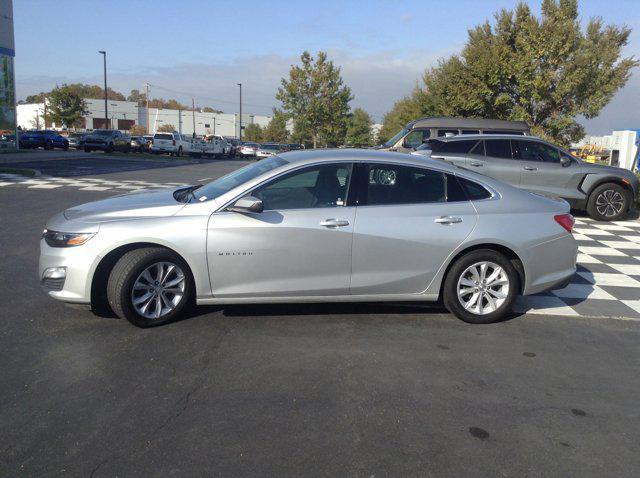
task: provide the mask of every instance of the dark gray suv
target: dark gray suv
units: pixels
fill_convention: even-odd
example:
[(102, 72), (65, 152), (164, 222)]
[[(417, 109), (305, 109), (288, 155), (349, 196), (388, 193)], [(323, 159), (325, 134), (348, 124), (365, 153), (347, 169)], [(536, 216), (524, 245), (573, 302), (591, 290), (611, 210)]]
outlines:
[(609, 221), (617, 220), (623, 217), (633, 205), (638, 194), (639, 184), (638, 178), (631, 171), (620, 168), (583, 162), (565, 150), (538, 138), (518, 135), (459, 135), (450, 137), (429, 140), (412, 154), (425, 154), (506, 182), (539, 193), (560, 197), (568, 201), (573, 209), (586, 210), (591, 217), (598, 220)]

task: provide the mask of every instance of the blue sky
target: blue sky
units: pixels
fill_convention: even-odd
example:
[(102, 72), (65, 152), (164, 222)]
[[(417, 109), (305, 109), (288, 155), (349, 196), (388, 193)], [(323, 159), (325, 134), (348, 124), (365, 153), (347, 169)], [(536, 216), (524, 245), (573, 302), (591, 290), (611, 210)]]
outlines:
[[(152, 96), (187, 100), (194, 95), (198, 104), (215, 106), (227, 111), (235, 111), (237, 94), (236, 82), (242, 82), (246, 109), (255, 114), (268, 113), (276, 103), (274, 97), (280, 79), (303, 50), (327, 50), (334, 61), (342, 67), (345, 80), (354, 91), (353, 106), (362, 106), (379, 120), (395, 101), (409, 92), (424, 70), (442, 58), (460, 50), (467, 38), (467, 29), (489, 18), (500, 8), (512, 8), (517, 2), (507, 0), (485, 1), (344, 1), (308, 2), (278, 1), (207, 2), (191, 0), (176, 2), (163, 1), (45, 1), (15, 0), (14, 5), (16, 48), (16, 73), (19, 98), (52, 87), (57, 83), (79, 81), (100, 84), (102, 76), (101, 49), (108, 50), (109, 85), (125, 93), (150, 82)], [(599, 133), (621, 127), (640, 127), (640, 74), (636, 73), (628, 85), (598, 119), (587, 123), (588, 132)], [(640, 11), (637, 0), (581, 1), (580, 8), (582, 19), (601, 15), (607, 23), (626, 24), (635, 29), (626, 53), (640, 56)], [(539, 1), (529, 2), (534, 11), (539, 11)]]

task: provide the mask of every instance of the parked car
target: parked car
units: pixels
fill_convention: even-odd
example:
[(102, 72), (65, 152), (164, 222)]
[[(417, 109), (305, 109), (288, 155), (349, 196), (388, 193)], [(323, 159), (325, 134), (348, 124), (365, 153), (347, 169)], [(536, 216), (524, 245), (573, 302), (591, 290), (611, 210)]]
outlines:
[(286, 146), (288, 146), (288, 150), (296, 150), (305, 149), (305, 146), (302, 144), (294, 143), (290, 143)]
[(412, 154), (424, 154), (468, 169), (472, 169), (499, 180), (538, 193), (560, 197), (568, 201), (574, 209), (586, 210), (593, 219), (604, 221), (612, 221), (621, 219), (633, 205), (639, 190), (639, 180), (631, 171), (620, 168), (585, 162), (575, 157), (567, 150), (535, 137), (511, 135), (462, 135), (448, 138), (431, 139)]
[(190, 148), (190, 155), (197, 158), (204, 156), (211, 158), (217, 158), (224, 155), (224, 143), (213, 137), (208, 139), (204, 138), (204, 139), (199, 138), (193, 139)]
[(377, 149), (409, 153), (417, 148), (430, 138), (445, 137), (449, 135), (484, 134), (508, 134), (529, 135), (530, 129), (526, 122), (489, 119), (476, 119), (441, 117), (428, 117), (409, 122), (406, 127)]
[(190, 152), (191, 140), (181, 134), (176, 132), (170, 133), (162, 132), (154, 133), (153, 142), (151, 146), (151, 152), (155, 154), (168, 153), (172, 156), (181, 156)]
[(69, 147), (76, 149), (84, 149), (84, 139), (87, 133), (81, 132), (72, 132), (68, 136)]
[(130, 145), (131, 143), (131, 149), (136, 152), (145, 152), (148, 150), (148, 146), (147, 141), (143, 136), (133, 136), (132, 135)]
[(230, 151), (229, 156), (234, 157), (238, 155), (238, 151), (240, 146), (240, 143), (238, 139), (233, 137), (229, 137), (225, 136), (224, 139), (226, 140), (230, 147)]
[(153, 143), (153, 135), (144, 135), (143, 138), (146, 142), (147, 150), (151, 151), (151, 146)]
[(12, 148), (12, 149), (16, 147), (16, 137), (15, 133), (9, 132), (3, 132), (1, 133), (0, 134), (0, 148), (4, 149), (7, 148)]
[(66, 150), (69, 148), (69, 140), (55, 131), (49, 130), (36, 130), (34, 131), (26, 131), (21, 134), (19, 140), (19, 145), (21, 149), (28, 149), (39, 148), (41, 147), (46, 150), (51, 150), (55, 148)]
[(574, 220), (565, 201), (538, 195), (440, 161), (392, 153), (353, 149), (288, 152), (253, 163), (208, 184), (117, 196), (68, 209), (48, 220), (40, 244), (39, 281), (53, 299), (96, 306), (106, 300), (116, 314), (141, 327), (159, 325), (178, 318), (191, 303), (208, 304), (293, 302), (394, 301), (441, 301), (454, 315), (470, 323), (487, 323), (502, 319), (508, 314), (518, 294), (533, 294), (564, 286), (576, 272), (577, 245), (571, 233)]
[(238, 155), (242, 157), (256, 157), (256, 152), (260, 147), (260, 143), (250, 142), (242, 142), (238, 150)]
[(260, 159), (271, 156), (279, 154), (282, 150), (279, 144), (269, 143), (265, 143), (260, 145), (260, 146), (256, 151), (256, 157)]
[(118, 130), (95, 130), (84, 137), (84, 151), (89, 152), (98, 150), (108, 153), (116, 151), (119, 151), (128, 153), (131, 149), (130, 136), (121, 132)]

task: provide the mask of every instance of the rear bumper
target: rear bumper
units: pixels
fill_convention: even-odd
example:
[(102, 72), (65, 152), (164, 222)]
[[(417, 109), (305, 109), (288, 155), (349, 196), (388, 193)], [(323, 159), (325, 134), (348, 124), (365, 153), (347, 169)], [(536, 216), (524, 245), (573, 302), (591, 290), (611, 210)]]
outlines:
[(523, 295), (530, 295), (564, 287), (569, 282), (576, 272), (576, 267), (578, 248), (576, 241), (571, 234), (564, 234), (559, 237), (536, 245), (530, 248), (522, 259), (525, 270), (525, 286), (523, 290)]

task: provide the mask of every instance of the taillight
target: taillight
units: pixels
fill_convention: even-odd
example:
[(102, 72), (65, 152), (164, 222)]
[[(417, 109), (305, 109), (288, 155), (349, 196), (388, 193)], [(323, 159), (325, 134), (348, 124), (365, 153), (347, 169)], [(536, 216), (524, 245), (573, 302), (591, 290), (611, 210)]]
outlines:
[(560, 215), (556, 215), (554, 216), (554, 220), (561, 226), (570, 233), (572, 232), (572, 229), (575, 223), (575, 221), (574, 217), (570, 214), (564, 214)]

